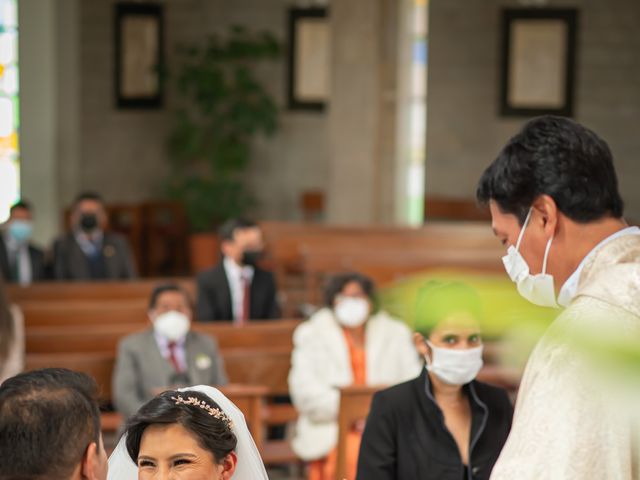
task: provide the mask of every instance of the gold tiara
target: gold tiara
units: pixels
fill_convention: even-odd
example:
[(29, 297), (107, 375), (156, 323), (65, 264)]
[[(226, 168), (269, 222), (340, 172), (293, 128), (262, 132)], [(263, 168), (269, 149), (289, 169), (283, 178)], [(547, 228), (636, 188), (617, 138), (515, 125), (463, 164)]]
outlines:
[(202, 401), (195, 397), (189, 397), (185, 400), (182, 396), (178, 395), (178, 397), (171, 397), (171, 399), (175, 401), (176, 404), (192, 405), (200, 408), (207, 411), (209, 415), (225, 423), (227, 427), (231, 430), (233, 429), (233, 423), (231, 420), (224, 412), (217, 408), (213, 408), (204, 401)]

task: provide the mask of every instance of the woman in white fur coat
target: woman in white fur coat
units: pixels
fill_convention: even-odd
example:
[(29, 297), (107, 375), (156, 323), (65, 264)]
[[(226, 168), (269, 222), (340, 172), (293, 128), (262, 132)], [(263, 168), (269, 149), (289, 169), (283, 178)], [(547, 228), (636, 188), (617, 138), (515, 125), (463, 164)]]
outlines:
[[(293, 340), (292, 366), (289, 376), (289, 390), (299, 416), (292, 445), (294, 450), (299, 457), (309, 462), (309, 480), (335, 479), (335, 466), (338, 429), (337, 421), (339, 406), (340, 388), (352, 385), (393, 385), (414, 378), (419, 374), (422, 364), (412, 341), (412, 333), (406, 325), (381, 310), (376, 311), (374, 300), (374, 286), (371, 280), (358, 273), (335, 276), (327, 287), (325, 294), (326, 307), (320, 310), (295, 330)], [(347, 465), (355, 477), (360, 432), (354, 432), (348, 446)]]

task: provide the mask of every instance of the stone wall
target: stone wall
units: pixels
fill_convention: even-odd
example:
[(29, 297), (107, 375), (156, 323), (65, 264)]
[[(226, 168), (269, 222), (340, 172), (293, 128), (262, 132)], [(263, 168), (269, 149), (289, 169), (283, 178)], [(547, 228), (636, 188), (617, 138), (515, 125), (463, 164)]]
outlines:
[[(119, 110), (115, 107), (113, 92), (113, 0), (94, 0), (80, 2), (81, 90), (81, 155), (78, 187), (100, 190), (109, 201), (134, 202), (162, 195), (161, 184), (167, 172), (166, 138), (171, 122), (171, 94), (167, 100), (167, 106), (161, 110)], [(260, 68), (260, 76), (282, 109), (280, 130), (274, 138), (255, 140), (253, 161), (246, 177), (259, 202), (259, 207), (252, 215), (259, 218), (280, 219), (296, 219), (300, 217), (298, 199), (301, 192), (308, 189), (326, 190), (328, 173), (327, 122), (325, 113), (288, 112), (285, 103), (286, 54), (282, 59)], [(164, 4), (166, 48), (170, 64), (176, 45), (190, 40), (202, 38), (212, 31), (225, 32), (231, 25), (238, 24), (257, 30), (269, 30), (285, 44), (288, 2), (284, 0), (237, 0), (231, 1), (166, 0)]]
[[(431, 0), (430, 5), (429, 40), (428, 115), (426, 182), (426, 193), (468, 198), (474, 195), (475, 185), (482, 171), (495, 157), (499, 149), (520, 127), (526, 119), (501, 117), (499, 113), (500, 11), (504, 6), (521, 6), (523, 2), (498, 0)], [(640, 219), (640, 191), (636, 186), (640, 180), (640, 167), (636, 159), (640, 153), (640, 136), (636, 132), (640, 119), (640, 28), (640, 2), (633, 0), (579, 0), (565, 1), (554, 0), (546, 2), (548, 6), (576, 7), (579, 12), (575, 101), (575, 119), (593, 129), (608, 141), (614, 155), (622, 192), (628, 206), (627, 213), (630, 218)]]

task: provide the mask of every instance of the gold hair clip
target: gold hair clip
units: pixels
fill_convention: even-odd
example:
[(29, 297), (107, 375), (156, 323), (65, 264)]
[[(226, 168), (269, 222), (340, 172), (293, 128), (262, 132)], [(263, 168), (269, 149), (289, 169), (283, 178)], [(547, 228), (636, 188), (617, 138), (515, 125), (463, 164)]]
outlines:
[(195, 397), (187, 397), (187, 401), (181, 396), (176, 397), (171, 397), (171, 399), (175, 401), (176, 404), (192, 405), (200, 408), (206, 410), (209, 415), (215, 418), (224, 422), (230, 430), (233, 429), (233, 423), (231, 420), (224, 412), (217, 408), (213, 408), (204, 401), (202, 401)]

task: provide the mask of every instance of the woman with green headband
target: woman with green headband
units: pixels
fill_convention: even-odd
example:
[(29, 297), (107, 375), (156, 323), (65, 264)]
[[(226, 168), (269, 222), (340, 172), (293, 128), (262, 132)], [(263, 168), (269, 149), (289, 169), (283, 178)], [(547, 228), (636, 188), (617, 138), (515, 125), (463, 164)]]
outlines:
[(403, 479), (438, 480), (487, 480), (509, 433), (513, 410), (506, 391), (474, 380), (483, 365), (482, 355), (483, 347), (479, 324), (482, 314), (481, 303), (476, 293), (463, 283), (430, 282), (422, 290), (419, 297), (414, 337), (416, 347), (425, 360), (425, 368), (416, 379), (379, 392), (374, 397), (363, 436), (359, 457), (357, 478), (361, 480), (399, 480)]

